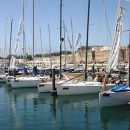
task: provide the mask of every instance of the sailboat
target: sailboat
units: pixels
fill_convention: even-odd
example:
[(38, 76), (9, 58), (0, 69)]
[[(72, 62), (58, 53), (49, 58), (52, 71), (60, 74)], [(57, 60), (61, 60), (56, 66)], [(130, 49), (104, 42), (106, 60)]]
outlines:
[[(65, 81), (61, 79), (61, 70), (62, 66), (61, 68), (62, 64), (61, 66), (61, 59), (62, 61), (61, 56), (61, 51), (62, 47), (61, 49), (62, 42), (61, 44), (62, 40), (62, 0), (60, 0), (60, 80), (56, 80), (56, 85)], [(52, 88), (52, 81), (46, 80), (46, 83), (45, 81), (41, 83), (40, 82), (37, 86), (38, 90), (39, 93), (46, 92), (50, 92), (50, 91)], [(50, 51), (51, 52), (50, 44), (50, 28), (48, 24), (49, 36), (49, 49)], [(50, 58), (50, 64), (52, 70), (51, 55)], [(52, 55), (50, 54), (52, 53), (49, 54)]]
[[(93, 81), (88, 81), (87, 74), (87, 62), (88, 56), (87, 58), (88, 48), (88, 44), (89, 28), (89, 23), (90, 7), (90, 0), (88, 0), (88, 11), (87, 26), (87, 30), (86, 45), (86, 55), (85, 70), (84, 74), (85, 80), (83, 81), (78, 82), (74, 82), (66, 84), (66, 82), (64, 85), (64, 83), (58, 86), (60, 87), (57, 87), (57, 95), (68, 95), (83, 94), (98, 93), (100, 92), (102, 88), (102, 84), (101, 82)], [(106, 86), (110, 87), (113, 87), (113, 84), (109, 84)]]
[[(37, 87), (37, 83), (38, 84), (42, 82), (42, 77), (38, 76), (33, 76), (29, 77), (17, 77), (13, 79), (10, 80), (11, 84), (11, 87), (14, 88), (29, 87)], [(34, 0), (33, 1), (33, 68), (34, 66)], [(23, 7), (24, 5), (24, 0), (23, 1)], [(23, 19), (24, 21), (24, 17), (23, 15)]]
[[(129, 84), (128, 85), (126, 84), (120, 84), (111, 89), (107, 90), (109, 91), (104, 91), (100, 93), (99, 94), (99, 101), (100, 107), (104, 107), (115, 106), (121, 105), (128, 104), (129, 101), (130, 103), (130, 31), (129, 34), (129, 47), (128, 45), (129, 51), (129, 82), (128, 80)], [(124, 7), (120, 4), (119, 9), (120, 13), (119, 14), (124, 11)], [(116, 19), (119, 21), (121, 20), (121, 16), (120, 19)], [(118, 31), (119, 34), (120, 32), (122, 30)], [(122, 25), (120, 24), (119, 24), (117, 25)]]
[[(71, 79), (60, 81), (61, 82), (56, 82), (57, 95), (70, 95), (83, 94), (98, 93), (100, 92), (102, 88), (102, 84), (101, 82), (93, 81), (86, 81), (87, 68), (88, 67), (86, 67), (85, 71), (85, 81), (82, 81), (78, 82), (70, 80)], [(38, 85), (38, 92), (49, 92), (50, 88), (52, 88), (52, 84), (51, 82), (49, 83), (42, 83)], [(87, 44), (88, 44), (88, 40), (89, 26), (89, 16), (90, 4), (90, 0), (88, 0), (88, 14), (87, 29), (87, 37), (86, 44)], [(86, 61), (87, 61), (87, 52), (87, 47), (86, 48)], [(108, 87), (113, 87), (113, 84), (109, 84)], [(86, 65), (87, 66), (87, 63), (88, 62), (86, 62)], [(85, 45), (87, 46), (88, 46), (88, 45)]]

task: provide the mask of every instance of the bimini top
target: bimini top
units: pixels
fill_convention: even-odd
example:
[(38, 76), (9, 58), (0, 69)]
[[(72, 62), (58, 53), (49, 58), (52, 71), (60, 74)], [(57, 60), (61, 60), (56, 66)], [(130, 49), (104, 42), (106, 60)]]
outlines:
[(129, 91), (130, 91), (130, 87), (127, 86), (129, 85), (119, 84), (121, 85), (115, 86), (115, 87), (111, 89), (111, 91), (116, 92)]

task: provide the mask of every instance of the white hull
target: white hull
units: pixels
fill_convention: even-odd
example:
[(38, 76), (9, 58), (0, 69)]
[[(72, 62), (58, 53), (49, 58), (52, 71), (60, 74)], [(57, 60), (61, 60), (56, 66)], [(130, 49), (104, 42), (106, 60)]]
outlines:
[[(84, 94), (94, 93), (98, 93), (100, 92), (102, 88), (102, 84), (99, 82), (81, 82), (77, 83), (73, 81), (69, 81), (64, 83), (64, 81), (58, 81), (60, 82), (56, 82), (56, 85), (57, 93), (59, 95), (69, 95)], [(52, 91), (52, 82), (48, 82), (44, 83), (45, 82), (38, 84), (38, 92), (42, 93), (43, 92), (50, 92), (51, 89)], [(109, 89), (113, 87), (115, 85), (113, 84), (109, 84), (107, 85)], [(57, 84), (61, 84), (59, 85), (57, 85)]]
[(52, 82), (45, 82), (47, 83), (42, 83), (38, 84), (37, 89), (38, 87), (38, 91), (39, 93), (46, 92), (50, 92), (50, 91), (52, 88)]
[[(52, 90), (52, 82), (42, 82), (42, 83), (38, 84), (37, 88), (38, 87), (38, 91), (39, 93), (50, 92)], [(58, 80), (58, 81), (56, 81), (56, 88), (61, 86), (63, 82), (64, 84), (69, 84), (70, 83), (72, 84), (74, 81), (68, 81), (68, 82), (65, 82), (65, 80), (61, 80), (61, 81)], [(60, 86), (58, 84), (61, 84)], [(64, 82), (65, 82), (65, 83)]]
[(42, 82), (42, 79), (39, 77), (18, 77), (20, 78), (11, 79), (10, 81), (12, 89), (13, 88), (26, 88), (33, 87), (37, 87), (38, 84)]
[(0, 75), (0, 83), (5, 83), (6, 81), (6, 75)]
[(83, 94), (98, 93), (101, 91), (102, 84), (99, 82), (78, 82), (80, 83), (65, 84), (64, 84), (61, 86), (57, 87), (57, 95), (70, 95)]
[(108, 92), (103, 92), (99, 93), (99, 103), (101, 107), (118, 106), (119, 105), (129, 104), (127, 103), (130, 102), (130, 91), (118, 92), (106, 91)]

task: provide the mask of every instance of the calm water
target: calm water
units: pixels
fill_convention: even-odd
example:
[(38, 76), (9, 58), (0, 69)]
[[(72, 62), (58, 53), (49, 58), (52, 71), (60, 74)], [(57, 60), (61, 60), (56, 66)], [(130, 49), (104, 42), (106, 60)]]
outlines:
[(0, 130), (117, 130), (115, 129), (122, 130), (130, 130), (130, 106), (128, 105), (123, 106), (104, 109), (100, 109), (98, 105), (98, 94), (73, 96), (60, 96), (54, 97), (49, 94), (45, 93), (46, 94), (38, 94), (37, 89), (10, 89), (4, 84), (0, 84)]

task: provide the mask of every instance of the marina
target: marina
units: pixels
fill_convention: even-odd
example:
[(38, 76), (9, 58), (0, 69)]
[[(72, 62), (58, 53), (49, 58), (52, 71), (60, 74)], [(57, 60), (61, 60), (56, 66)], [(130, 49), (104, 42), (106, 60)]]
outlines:
[[(1, 24), (4, 29), (4, 33), (0, 33), (1, 42), (0, 47), (0, 129), (5, 130), (71, 130), (114, 130), (112, 129), (125, 130), (130, 129), (130, 37), (129, 22), (130, 1), (116, 0), (112, 2), (104, 0), (94, 2), (93, 0), (86, 0), (76, 1), (72, 0), (69, 2), (62, 0), (54, 1), (30, 0), (28, 1), (22, 0), (19, 2), (15, 0), (14, 5), (10, 5), (10, 14), (13, 13), (9, 21), (6, 16), (5, 25)], [(3, 7), (8, 5), (2, 1)], [(16, 3), (15, 11), (12, 9)], [(4, 15), (8, 15), (9, 15), (6, 10)], [(4, 8), (0, 8), (2, 13)], [(69, 22), (67, 21), (70, 16)]]

